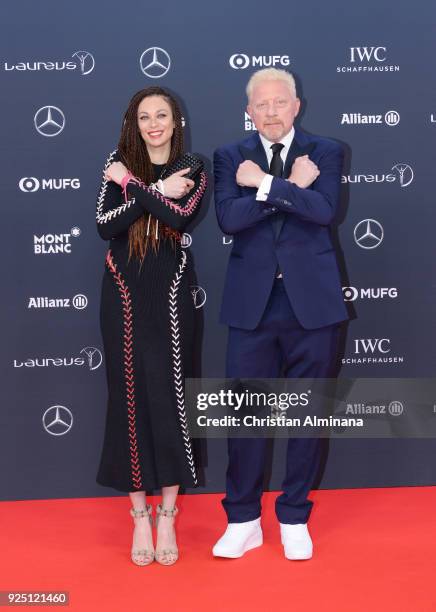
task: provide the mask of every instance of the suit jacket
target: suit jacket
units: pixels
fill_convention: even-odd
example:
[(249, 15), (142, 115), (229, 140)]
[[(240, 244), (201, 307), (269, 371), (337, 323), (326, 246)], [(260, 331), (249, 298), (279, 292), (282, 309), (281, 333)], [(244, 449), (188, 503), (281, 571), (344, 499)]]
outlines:
[[(217, 149), (214, 154), (215, 190), (215, 201), (218, 223), (224, 234), (233, 235), (233, 245), (228, 264), (220, 320), (227, 325), (249, 330), (255, 328), (260, 321), (270, 295), (278, 264), (282, 272), (286, 291), (298, 321), (305, 329), (314, 329), (343, 321), (348, 318), (344, 303), (336, 257), (332, 244), (330, 227), (337, 211), (343, 160), (343, 148), (334, 141), (310, 135), (295, 128), (295, 135), (284, 165), (284, 176), (288, 177), (295, 157), (307, 154), (319, 168), (321, 174), (309, 188), (302, 189), (283, 178), (274, 178), (266, 203), (255, 200), (257, 189), (237, 186), (236, 171), (241, 162), (248, 159), (258, 164), (264, 171), (268, 172), (267, 158), (258, 134), (253, 134), (241, 142)], [(272, 218), (281, 211), (281, 218), (275, 233)]]

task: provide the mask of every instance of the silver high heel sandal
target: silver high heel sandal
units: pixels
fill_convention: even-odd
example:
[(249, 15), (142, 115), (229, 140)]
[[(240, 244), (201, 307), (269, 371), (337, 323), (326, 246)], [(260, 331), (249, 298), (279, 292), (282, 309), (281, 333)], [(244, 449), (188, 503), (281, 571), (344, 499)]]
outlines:
[[(175, 549), (171, 549), (155, 550), (155, 560), (159, 563), (163, 565), (171, 565), (175, 563), (178, 559), (178, 551), (177, 546)], [(156, 528), (158, 525), (158, 523), (161, 516), (170, 517), (174, 517), (178, 514), (178, 509), (175, 505), (173, 509), (163, 509), (161, 504), (158, 504), (156, 510), (157, 514), (156, 519)]]
[[(148, 565), (154, 561), (155, 555), (155, 551), (152, 549), (131, 549), (131, 559), (135, 564), (140, 566), (144, 566)], [(151, 526), (152, 524), (152, 505), (146, 505), (146, 508), (142, 510), (136, 510), (133, 508), (130, 509), (130, 513), (133, 518), (142, 518), (148, 516)]]

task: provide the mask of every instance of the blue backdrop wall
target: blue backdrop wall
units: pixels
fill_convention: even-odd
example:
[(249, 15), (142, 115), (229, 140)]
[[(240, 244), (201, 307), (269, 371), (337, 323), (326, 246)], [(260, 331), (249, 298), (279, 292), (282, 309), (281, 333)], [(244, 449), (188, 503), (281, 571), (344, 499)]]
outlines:
[[(244, 137), (253, 128), (245, 110), (245, 84), (253, 70), (271, 65), (294, 71), (304, 106), (297, 123), (306, 130), (342, 141), (348, 154), (344, 169), (342, 210), (337, 229), (338, 250), (343, 270), (344, 297), (354, 316), (344, 339), (342, 376), (433, 377), (436, 363), (434, 314), (436, 293), (435, 256), (434, 148), (436, 129), (436, 72), (435, 3), (368, 0), (364, 3), (327, 2), (301, 3), (278, 0), (271, 6), (254, 2), (183, 3), (117, 2), (93, 3), (77, 0), (73, 2), (3, 3), (0, 35), (2, 212), (1, 388), (0, 437), (1, 461), (0, 498), (15, 499), (107, 495), (112, 493), (95, 483), (104, 425), (106, 390), (98, 314), (100, 289), (106, 246), (95, 233), (95, 201), (104, 161), (118, 140), (122, 115), (133, 92), (154, 83), (172, 89), (182, 100), (189, 149), (201, 153), (210, 162), (215, 147)], [(435, 441), (403, 440), (332, 440), (319, 486), (323, 488), (433, 484), (436, 480)], [(193, 298), (204, 317), (203, 376), (223, 376), (226, 329), (218, 324), (218, 312), (231, 239), (222, 235), (215, 220), (211, 182), (200, 219), (185, 240), (192, 243), (199, 285), (193, 289)], [(212, 439), (204, 448), (204, 491), (222, 491), (226, 461), (225, 442)], [(285, 445), (278, 442), (267, 473), (269, 487), (280, 488)]]

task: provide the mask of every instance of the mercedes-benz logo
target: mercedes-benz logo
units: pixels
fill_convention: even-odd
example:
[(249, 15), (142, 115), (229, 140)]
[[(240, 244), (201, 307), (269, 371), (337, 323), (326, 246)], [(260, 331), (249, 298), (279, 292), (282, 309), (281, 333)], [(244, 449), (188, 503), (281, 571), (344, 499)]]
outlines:
[(90, 371), (98, 369), (102, 363), (103, 357), (102, 359), (102, 354), (98, 348), (92, 347), (84, 347), (80, 352), (80, 354), (85, 354), (87, 358), (87, 363)]
[(140, 58), (140, 66), (143, 73), (150, 78), (161, 78), (169, 71), (171, 64), (171, 60), (169, 54), (164, 49), (157, 47), (151, 47), (143, 52)]
[(55, 405), (47, 409), (44, 413), (42, 419), (44, 429), (50, 434), (56, 436), (64, 435), (71, 429), (73, 422), (73, 416), (70, 410), (63, 406), (59, 405)]
[(380, 245), (384, 237), (384, 231), (382, 225), (377, 221), (373, 219), (364, 219), (355, 226), (354, 233), (354, 238), (357, 245), (364, 249), (374, 249)]
[(34, 117), (34, 125), (39, 134), (48, 137), (52, 137), (61, 133), (65, 126), (65, 117), (63, 112), (58, 107), (52, 106), (44, 106), (37, 111)]
[(206, 293), (204, 289), (200, 286), (195, 285), (191, 286), (191, 292), (195, 308), (199, 309), (205, 304), (206, 300)]
[(77, 51), (73, 53), (72, 57), (77, 57), (80, 63), (81, 75), (87, 75), (92, 72), (95, 66), (95, 62), (94, 58), (92, 54), (86, 51)]

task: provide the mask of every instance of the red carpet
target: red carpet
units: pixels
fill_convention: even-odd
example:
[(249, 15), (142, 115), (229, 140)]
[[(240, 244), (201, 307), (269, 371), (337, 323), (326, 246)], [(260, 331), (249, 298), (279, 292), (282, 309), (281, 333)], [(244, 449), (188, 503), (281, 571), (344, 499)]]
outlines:
[(436, 566), (436, 487), (415, 488), (317, 491), (312, 494), (315, 505), (310, 524), (315, 550), (314, 559), (304, 562), (287, 561), (283, 556), (274, 509), (275, 493), (266, 494), (263, 499), (263, 522), (265, 545), (238, 560), (213, 559), (210, 549), (225, 527), (225, 518), (219, 502), (221, 495), (197, 495), (180, 497), (178, 524), (179, 562), (171, 567), (162, 567), (155, 563), (148, 567), (136, 567), (129, 560), (132, 527), (128, 498), (111, 498), (0, 502), (1, 535), (0, 590), (38, 591), (63, 590), (70, 592), (70, 605), (59, 609), (119, 612), (150, 610), (163, 612), (228, 610), (233, 611), (269, 610), (273, 611), (392, 612), (436, 612), (435, 570)]

